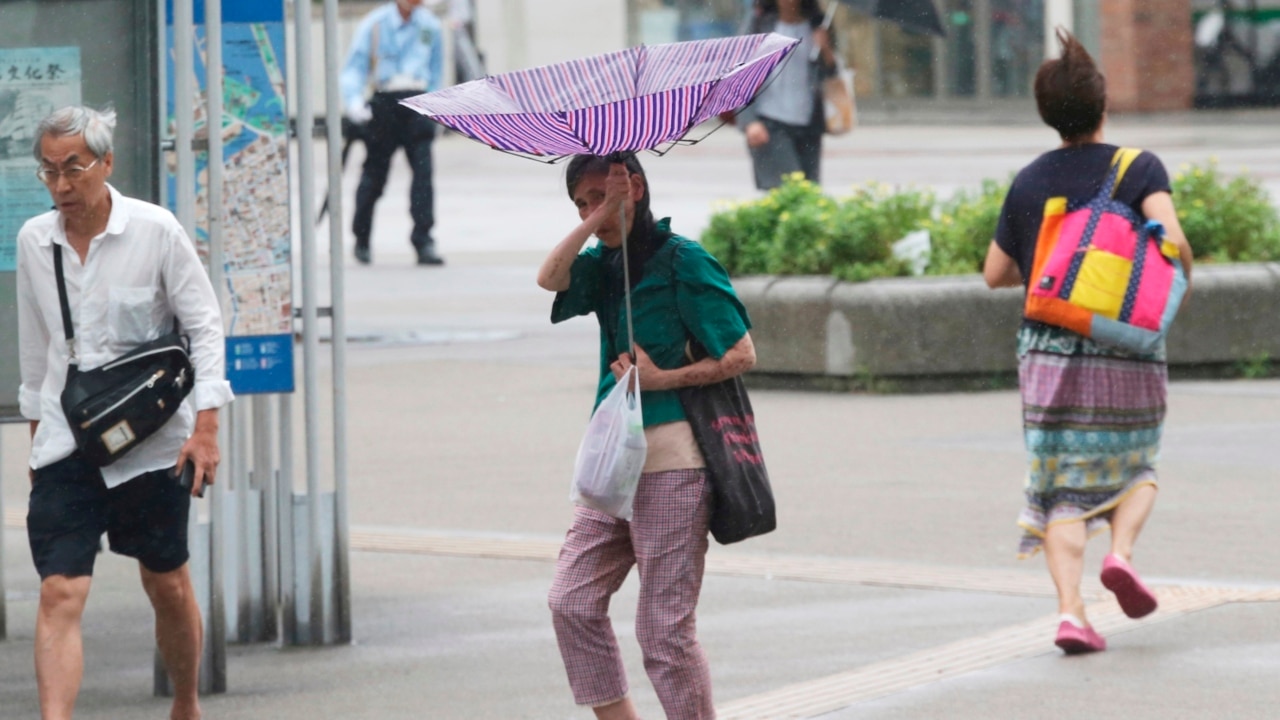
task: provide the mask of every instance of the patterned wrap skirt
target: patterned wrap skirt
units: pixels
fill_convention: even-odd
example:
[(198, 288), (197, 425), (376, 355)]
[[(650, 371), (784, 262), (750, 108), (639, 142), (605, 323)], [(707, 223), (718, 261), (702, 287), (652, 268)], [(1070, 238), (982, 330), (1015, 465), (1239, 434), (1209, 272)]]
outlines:
[(1107, 527), (1112, 510), (1141, 485), (1156, 485), (1156, 468), (1167, 395), (1167, 366), (1162, 352), (1148, 356), (1126, 355), (1099, 345), (1088, 339), (1062, 329), (1024, 327), (1019, 334), (1019, 370), (1025, 438), (1029, 467), (1025, 488), (1026, 505), (1017, 522), (1024, 532), (1018, 557), (1029, 557), (1041, 549), (1047, 528), (1055, 523), (1084, 521), (1090, 536)]

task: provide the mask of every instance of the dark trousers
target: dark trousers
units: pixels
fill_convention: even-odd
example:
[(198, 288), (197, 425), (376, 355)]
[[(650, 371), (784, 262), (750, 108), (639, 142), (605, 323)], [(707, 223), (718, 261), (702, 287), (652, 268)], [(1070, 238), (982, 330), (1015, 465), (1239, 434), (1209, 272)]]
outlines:
[(816, 183), (820, 180), (821, 149), (823, 134), (821, 130), (805, 126), (796, 126), (779, 122), (769, 118), (761, 118), (770, 136), (769, 142), (759, 148), (749, 148), (753, 164), (757, 189), (768, 190), (780, 186), (785, 176), (795, 172), (802, 172), (805, 178)]
[(413, 175), (410, 193), (410, 209), (414, 225), (410, 240), (416, 250), (432, 248), (434, 243), (431, 233), (434, 223), (433, 169), (431, 147), (435, 132), (434, 125), (428, 118), (398, 104), (399, 100), (418, 94), (413, 92), (381, 93), (375, 93), (370, 102), (372, 116), (363, 137), (367, 152), (357, 193), (352, 228), (358, 246), (367, 247), (372, 230), (374, 208), (384, 190), (392, 158), (398, 148), (404, 148)]

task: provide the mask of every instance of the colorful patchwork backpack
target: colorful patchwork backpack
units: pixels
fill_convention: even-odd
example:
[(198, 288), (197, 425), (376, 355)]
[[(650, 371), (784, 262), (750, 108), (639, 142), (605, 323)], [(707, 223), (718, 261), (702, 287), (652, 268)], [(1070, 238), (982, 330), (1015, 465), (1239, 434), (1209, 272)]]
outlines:
[(1079, 202), (1056, 196), (1046, 202), (1024, 309), (1025, 318), (1065, 328), (1104, 344), (1140, 354), (1156, 352), (1168, 331), (1188, 286), (1176, 244), (1164, 239), (1163, 224), (1142, 218), (1131, 207), (1112, 198), (1115, 190), (1140, 150), (1122, 148), (1117, 151), (1104, 184), (1095, 197)]

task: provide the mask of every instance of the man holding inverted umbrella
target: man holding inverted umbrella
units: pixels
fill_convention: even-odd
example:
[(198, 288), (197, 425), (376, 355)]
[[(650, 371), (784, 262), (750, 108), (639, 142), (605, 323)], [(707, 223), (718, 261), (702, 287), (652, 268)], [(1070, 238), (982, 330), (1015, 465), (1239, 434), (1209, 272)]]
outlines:
[[(632, 566), (638, 566), (641, 586), (636, 628), (647, 671), (668, 719), (714, 718), (708, 662), (696, 638), (695, 610), (700, 593), (709, 526), (722, 543), (773, 529), (772, 502), (745, 394), (733, 414), (708, 418), (703, 400), (754, 365), (748, 317), (721, 265), (700, 246), (673, 233), (669, 219), (654, 219), (646, 176), (634, 153), (688, 142), (687, 133), (702, 122), (748, 103), (774, 67), (785, 59), (796, 42), (776, 35), (758, 35), (640, 48), (487, 78), (407, 100), (403, 103), (462, 133), (502, 151), (552, 162), (571, 156), (565, 186), (581, 220), (550, 253), (537, 276), (540, 286), (557, 293), (551, 320), (595, 313), (600, 324), (601, 352), (597, 405), (617, 388), (642, 407), (645, 450), (624, 511), (603, 512), (595, 507), (578, 506), (558, 563), (549, 604), (575, 702), (592, 708), (598, 718), (633, 720), (636, 716), (607, 608)], [(752, 518), (751, 526), (726, 534), (724, 487), (735, 471), (754, 472), (767, 501)], [(723, 468), (723, 441), (743, 444), (736, 456), (750, 468)], [(734, 429), (732, 441), (717, 434), (726, 417)], [(583, 249), (593, 234), (600, 242)]]

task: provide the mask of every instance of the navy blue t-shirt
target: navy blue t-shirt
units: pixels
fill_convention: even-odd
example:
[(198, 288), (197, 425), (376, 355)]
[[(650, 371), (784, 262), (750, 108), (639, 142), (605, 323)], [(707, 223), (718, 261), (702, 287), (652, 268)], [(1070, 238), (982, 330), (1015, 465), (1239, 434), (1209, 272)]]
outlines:
[[(1031, 272), (1046, 201), (1053, 197), (1066, 197), (1070, 200), (1091, 198), (1100, 191), (1118, 147), (1108, 144), (1088, 144), (1056, 149), (1042, 155), (1017, 174), (1005, 199), (994, 240), (1002, 250), (1016, 261), (1025, 284)], [(1114, 198), (1132, 207), (1140, 216), (1142, 202), (1153, 193), (1171, 191), (1168, 175), (1163, 165), (1155, 155), (1144, 151), (1131, 164), (1115, 192)]]

